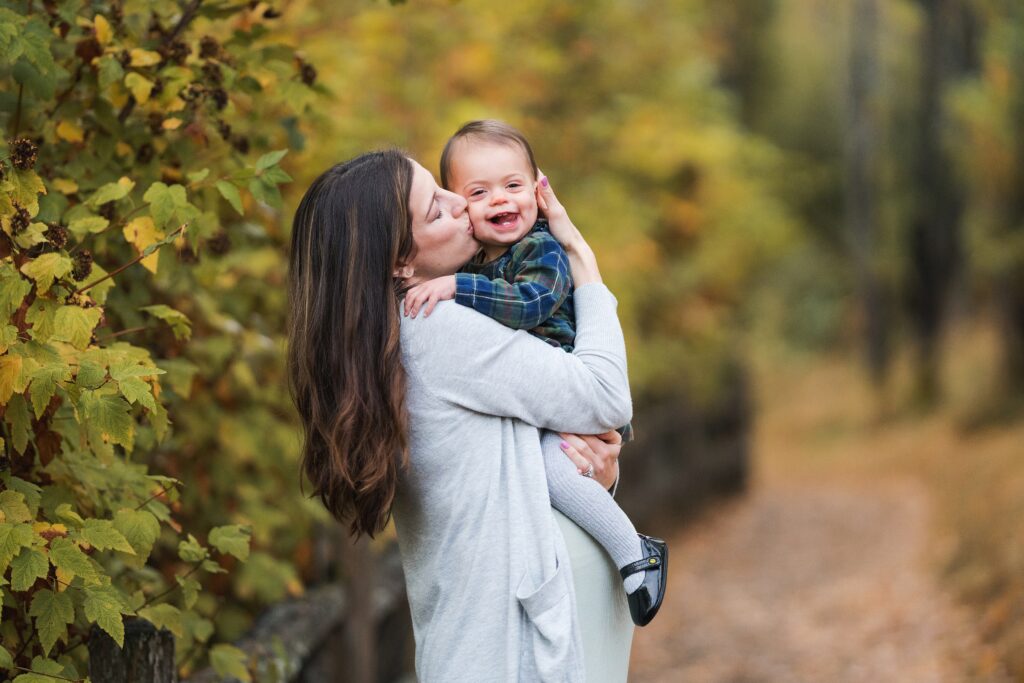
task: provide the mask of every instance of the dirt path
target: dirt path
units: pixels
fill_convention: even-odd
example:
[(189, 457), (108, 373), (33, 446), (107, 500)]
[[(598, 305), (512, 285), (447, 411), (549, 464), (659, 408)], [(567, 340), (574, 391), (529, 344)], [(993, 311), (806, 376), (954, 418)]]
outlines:
[(914, 482), (893, 482), (880, 485), (817, 482), (794, 484), (766, 483), (746, 497), (723, 505), (670, 541), (670, 583), (665, 604), (655, 621), (635, 634), (630, 681), (687, 683), (958, 682), (970, 680), (957, 656), (972, 648), (972, 633), (963, 615), (940, 589), (927, 560), (929, 502), (923, 489)]

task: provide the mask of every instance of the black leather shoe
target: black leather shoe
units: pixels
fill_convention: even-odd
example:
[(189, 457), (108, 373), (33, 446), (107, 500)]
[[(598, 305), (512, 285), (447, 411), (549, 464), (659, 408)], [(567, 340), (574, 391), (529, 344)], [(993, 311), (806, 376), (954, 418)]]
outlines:
[(663, 601), (666, 588), (668, 549), (667, 545), (663, 540), (638, 533), (644, 552), (644, 559), (628, 564), (620, 569), (620, 574), (623, 579), (639, 571), (645, 572), (643, 581), (639, 588), (626, 595), (632, 619), (637, 626), (645, 626), (655, 617)]

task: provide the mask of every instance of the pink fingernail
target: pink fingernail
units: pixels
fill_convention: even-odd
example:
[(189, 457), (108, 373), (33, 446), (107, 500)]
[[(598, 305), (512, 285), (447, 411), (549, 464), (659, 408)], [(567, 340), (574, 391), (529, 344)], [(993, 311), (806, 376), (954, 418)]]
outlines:
[(565, 441), (561, 441), (560, 443), (560, 447), (563, 449), (567, 449), (569, 448), (569, 444)]
[(541, 182), (542, 186), (547, 187), (548, 187), (548, 181), (547, 177), (543, 177), (541, 180)]

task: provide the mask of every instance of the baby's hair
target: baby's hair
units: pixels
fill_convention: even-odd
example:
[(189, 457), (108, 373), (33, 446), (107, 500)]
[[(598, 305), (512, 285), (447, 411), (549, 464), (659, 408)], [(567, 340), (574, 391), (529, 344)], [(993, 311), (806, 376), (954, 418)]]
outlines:
[(455, 143), (463, 139), (474, 139), (511, 146), (519, 146), (524, 152), (536, 179), (538, 169), (532, 149), (525, 136), (517, 128), (498, 120), (486, 119), (471, 121), (465, 124), (454, 134), (449, 138), (443, 150), (440, 161), (440, 171), (442, 186), (446, 189), (451, 190), (449, 183), (451, 179), (451, 160)]

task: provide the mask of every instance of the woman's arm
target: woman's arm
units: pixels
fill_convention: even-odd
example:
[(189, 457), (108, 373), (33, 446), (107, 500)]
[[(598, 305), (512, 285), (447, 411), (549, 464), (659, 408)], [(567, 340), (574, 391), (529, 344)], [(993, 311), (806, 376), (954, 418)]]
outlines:
[(514, 331), (477, 312), (451, 302), (441, 302), (429, 318), (402, 318), (402, 347), (410, 370), (419, 376), (428, 390), (440, 399), (486, 414), (519, 418), (529, 424), (558, 431), (595, 434), (619, 427), (631, 420), (632, 410), (622, 332), (615, 311), (616, 299), (602, 283), (591, 283), (575, 289), (577, 328), (575, 351), (571, 354), (550, 345), (522, 330)]
[(595, 255), (580, 232), (571, 221), (565, 209), (557, 199), (547, 177), (542, 174), (537, 185), (537, 198), (539, 206), (548, 220), (550, 232), (562, 245), (568, 255), (572, 276), (576, 287), (591, 283), (598, 283), (602, 282)]

